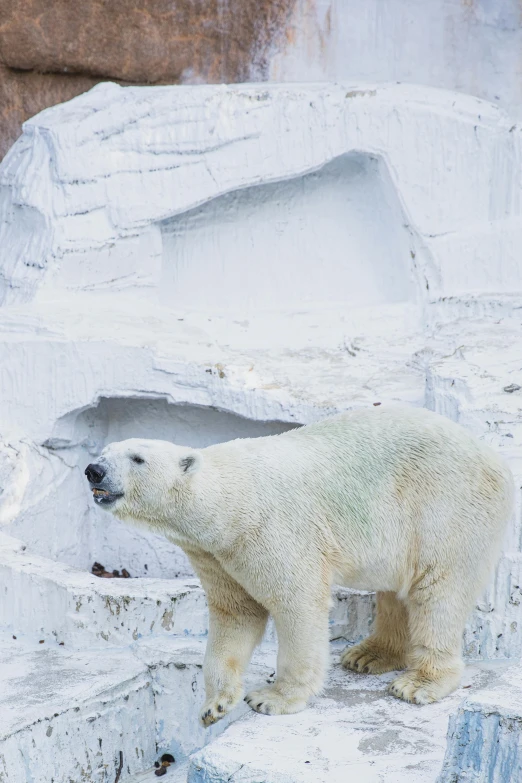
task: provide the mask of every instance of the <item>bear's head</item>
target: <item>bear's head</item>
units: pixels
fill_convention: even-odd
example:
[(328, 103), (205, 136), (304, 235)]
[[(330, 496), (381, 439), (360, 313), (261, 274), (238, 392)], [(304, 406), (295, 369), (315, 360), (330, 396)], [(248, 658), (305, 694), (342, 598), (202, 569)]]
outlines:
[(177, 446), (167, 441), (130, 439), (110, 444), (104, 449), (99, 458), (87, 466), (85, 472), (96, 504), (120, 518), (154, 527), (164, 527), (168, 519), (172, 520), (172, 510), (182, 512), (189, 495), (189, 483), (192, 477), (200, 468), (201, 456), (199, 452), (189, 448)]

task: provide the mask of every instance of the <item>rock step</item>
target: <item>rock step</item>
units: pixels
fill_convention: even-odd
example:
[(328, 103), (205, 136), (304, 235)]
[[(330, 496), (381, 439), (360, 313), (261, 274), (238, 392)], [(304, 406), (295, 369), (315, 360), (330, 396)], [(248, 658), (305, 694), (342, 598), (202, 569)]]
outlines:
[[(96, 645), (128, 645), (142, 638), (179, 636), (194, 637), (206, 635), (208, 626), (207, 602), (203, 591), (196, 579), (103, 579), (55, 561), (29, 553), (22, 543), (5, 535), (0, 535), (0, 614), (3, 627), (12, 629), (14, 633), (26, 633), (36, 639), (53, 639), (69, 648), (81, 648)], [(355, 641), (367, 635), (374, 613), (374, 595), (337, 587), (333, 593), (333, 602), (330, 620), (331, 639), (343, 638), (349, 641)], [(274, 640), (274, 630), (270, 623), (264, 638), (269, 642)]]
[(491, 686), (471, 695), (450, 718), (446, 754), (442, 770), (436, 783), (455, 783), (459, 781), (470, 783), (502, 783), (522, 781), (522, 673), (519, 666), (513, 666)]
[(103, 579), (63, 564), (30, 553), (16, 540), (1, 535), (0, 542), (0, 613), (2, 625), (12, 628), (15, 633), (27, 633), (36, 638), (54, 639), (68, 647), (77, 648), (106, 644), (127, 645), (147, 635), (166, 635), (197, 636), (206, 634), (208, 625), (206, 602), (203, 592), (197, 580), (127, 579)]
[(6, 783), (44, 783), (87, 780), (114, 783), (121, 758), (124, 771), (130, 774), (145, 768), (156, 751), (154, 698), (150, 673), (147, 667), (129, 651), (109, 649), (85, 652), (67, 651), (55, 644), (43, 646), (19, 639), (2, 638), (0, 645), (0, 779)]
[[(198, 715), (204, 700), (202, 664), (205, 640), (166, 639), (148, 640), (126, 649), (112, 648), (70, 651), (53, 642), (42, 645), (23, 637), (13, 638), (4, 634), (0, 639), (0, 778), (3, 783), (57, 783), (85, 780), (114, 783), (121, 765), (120, 783), (124, 783), (152, 768), (155, 760), (165, 752), (171, 752), (178, 762), (169, 772), (169, 779), (181, 780), (179, 769), (190, 754), (218, 736), (234, 720), (250, 710), (243, 701), (219, 724), (206, 731), (198, 724)], [(263, 683), (275, 667), (275, 652), (275, 648), (258, 650), (246, 680), (247, 688)]]
[[(189, 757), (193, 752), (214, 740), (233, 722), (251, 711), (245, 702), (241, 701), (230, 714), (209, 729), (204, 729), (199, 723), (199, 712), (205, 700), (205, 691), (202, 667), (206, 641), (202, 639), (151, 638), (143, 640), (133, 646), (133, 652), (150, 670), (153, 685), (156, 714), (156, 742), (159, 754), (169, 752), (180, 762)], [(274, 645), (264, 644), (256, 650), (245, 678), (245, 690), (265, 683), (276, 668), (276, 649)]]
[[(440, 703), (420, 708), (397, 701), (385, 692), (392, 673), (377, 678), (345, 672), (335, 662), (323, 695), (299, 715), (270, 717), (253, 714), (243, 701), (222, 721), (206, 731), (198, 724), (198, 714), (205, 697), (202, 669), (205, 639), (159, 638), (143, 639), (126, 649), (110, 648), (72, 651), (50, 642), (40, 645), (28, 639), (5, 637), (0, 639), (0, 779), (6, 783), (56, 783), (67, 780), (84, 780), (114, 783), (121, 765), (120, 783), (139, 783), (155, 779), (153, 764), (165, 751), (173, 754), (177, 761), (164, 778), (181, 783), (224, 783), (233, 777), (235, 783), (341, 783), (353, 777), (360, 783), (451, 783), (457, 780), (503, 783), (507, 778), (470, 775), (479, 757), (492, 768), (497, 757), (501, 771), (506, 764), (520, 764), (521, 672), (512, 681), (505, 665), (474, 666), (466, 670), (462, 689)], [(267, 644), (257, 650), (244, 682), (247, 689), (264, 683), (275, 668), (276, 648)], [(445, 739), (450, 713), (450, 742), (444, 763), (449, 775), (439, 778), (446, 746)], [(473, 732), (474, 752), (467, 743)], [(334, 660), (341, 645), (333, 644)], [(459, 778), (454, 769), (465, 769)]]
[[(487, 683), (492, 684), (502, 670), (502, 665), (476, 666), (466, 669), (462, 687), (451, 696), (438, 703), (421, 707), (404, 703), (387, 694), (386, 687), (395, 674), (391, 673), (377, 677), (347, 673), (338, 665), (332, 669), (324, 693), (306, 710), (296, 715), (272, 717), (250, 713), (230, 727), (225, 735), (191, 757), (187, 783), (224, 783), (230, 780), (239, 783), (343, 783), (351, 780), (363, 783), (441, 783), (439, 776), (445, 753), (447, 728), (451, 713), (455, 712), (466, 694), (472, 694)], [(468, 778), (443, 778), (446, 783)], [(503, 783), (508, 779), (498, 777), (490, 780)], [(476, 778), (485, 781), (491, 778)]]
[[(190, 762), (186, 761), (179, 764), (177, 762), (169, 767), (167, 771), (167, 775), (164, 778), (164, 783), (186, 783), (189, 763)], [(151, 767), (143, 772), (122, 779), (122, 783), (152, 783), (162, 779), (161, 776), (159, 779), (155, 774), (155, 768)]]

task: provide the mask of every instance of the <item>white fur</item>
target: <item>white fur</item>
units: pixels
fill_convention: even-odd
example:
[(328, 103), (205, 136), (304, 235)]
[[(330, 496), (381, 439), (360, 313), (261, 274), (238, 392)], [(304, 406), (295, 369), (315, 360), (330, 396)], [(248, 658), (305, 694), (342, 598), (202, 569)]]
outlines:
[[(504, 528), (512, 509), (513, 487), (509, 470), (499, 457), (456, 424), (426, 410), (380, 407), (348, 413), (277, 436), (233, 441), (196, 451), (159, 441), (125, 441), (110, 445), (102, 454), (109, 489), (125, 493), (111, 508), (118, 517), (149, 526), (185, 548), (208, 596), (210, 625), (205, 665), (207, 700), (200, 717), (206, 726), (221, 718), (242, 697), (242, 674), (262, 636), (269, 612), (274, 617), (279, 641), (277, 681), (246, 696), (248, 702), (258, 711), (277, 715), (301, 710), (322, 687), (328, 660), (328, 615), (332, 583), (378, 591), (376, 628), (369, 639), (345, 652), (342, 663), (349, 668), (377, 673), (402, 668), (407, 670), (392, 683), (391, 692), (407, 701), (426, 703), (441, 698), (457, 687), (462, 669), (461, 638), (466, 617), (484, 587), (498, 555)], [(130, 456), (139, 454), (146, 462), (135, 465)]]

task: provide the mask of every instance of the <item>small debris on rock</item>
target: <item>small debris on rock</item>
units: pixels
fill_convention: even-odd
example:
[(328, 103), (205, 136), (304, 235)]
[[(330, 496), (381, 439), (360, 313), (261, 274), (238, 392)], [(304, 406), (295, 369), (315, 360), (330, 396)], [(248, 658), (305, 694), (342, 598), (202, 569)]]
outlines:
[(43, 644), (45, 641), (46, 640), (39, 640), (39, 644)]
[(503, 388), (503, 391), (508, 393), (512, 393), (521, 390), (522, 387), (517, 384), (513, 383)]
[(160, 761), (154, 761), (155, 775), (159, 777), (165, 775), (168, 767), (175, 763), (175, 759), (173, 755), (168, 753), (164, 753), (161, 757)]
[(130, 574), (124, 567), (120, 574), (119, 570), (115, 569), (111, 572), (106, 570), (102, 564), (95, 562), (92, 567), (91, 572), (92, 574), (101, 578), (130, 578)]

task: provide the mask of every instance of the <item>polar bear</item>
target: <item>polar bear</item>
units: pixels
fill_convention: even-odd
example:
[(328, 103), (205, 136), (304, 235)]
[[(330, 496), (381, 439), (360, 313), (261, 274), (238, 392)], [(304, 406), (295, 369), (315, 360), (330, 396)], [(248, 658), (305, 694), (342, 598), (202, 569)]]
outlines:
[(345, 650), (341, 663), (350, 670), (377, 674), (392, 670), (404, 670), (390, 685), (392, 695), (422, 705), (443, 698), (458, 686), (462, 670), (461, 639), (467, 615), (485, 585), (499, 553), (505, 525), (512, 511), (513, 483), (509, 469), (497, 455), (456, 424), (428, 410), (381, 406), (343, 414), (275, 436), (236, 440), (197, 450), (161, 441), (132, 439), (110, 444), (86, 471), (96, 502), (120, 519), (142, 524), (184, 548), (208, 596), (210, 628), (204, 664), (206, 700), (199, 719), (210, 726), (230, 711), (243, 695), (242, 676), (255, 648), (262, 638), (269, 613), (274, 617), (279, 642), (276, 682), (247, 694), (246, 701), (259, 713), (280, 714), (299, 712), (322, 687), (328, 663), (328, 621), (332, 583), (377, 592), (376, 623), (370, 638)]

